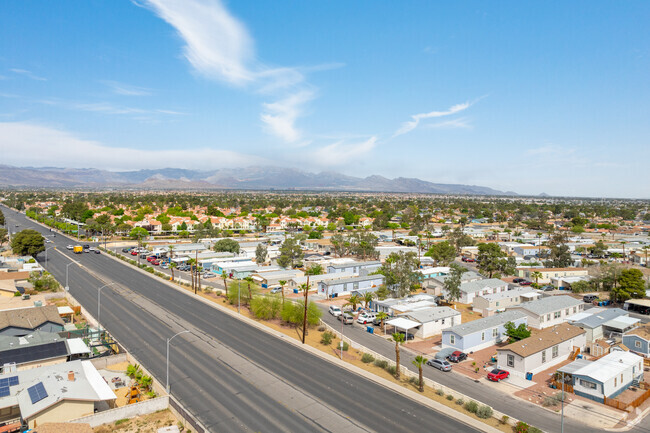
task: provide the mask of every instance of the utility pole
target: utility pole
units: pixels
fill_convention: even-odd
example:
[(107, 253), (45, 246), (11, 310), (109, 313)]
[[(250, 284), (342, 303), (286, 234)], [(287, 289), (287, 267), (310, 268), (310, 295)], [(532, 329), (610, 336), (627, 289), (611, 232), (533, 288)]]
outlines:
[(195, 294), (197, 294), (197, 289), (200, 290), (201, 288), (200, 276), (198, 260), (198, 251), (197, 249), (195, 257), (196, 267), (197, 288), (196, 290), (195, 288)]
[(304, 303), (304, 308), (303, 327), (302, 344), (306, 344), (305, 343), (307, 324), (307, 316), (308, 302), (309, 280), (310, 275), (308, 273), (307, 276), (307, 280), (305, 288)]
[(238, 280), (238, 314), (240, 314), (241, 301), (240, 292), (241, 284), (241, 280), (242, 279)]
[(562, 374), (562, 380), (561, 409), (561, 433), (564, 433), (564, 400), (565, 396), (564, 392), (565, 382), (565, 376), (563, 371)]

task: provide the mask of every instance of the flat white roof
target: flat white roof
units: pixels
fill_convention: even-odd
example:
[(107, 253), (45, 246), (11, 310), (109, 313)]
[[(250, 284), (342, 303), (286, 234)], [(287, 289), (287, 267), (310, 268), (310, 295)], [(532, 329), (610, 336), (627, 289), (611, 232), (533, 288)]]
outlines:
[(396, 318), (384, 322), (389, 325), (397, 328), (406, 330), (414, 328), (421, 325), (420, 323), (412, 320), (401, 317)]
[(612, 328), (623, 330), (628, 328), (641, 321), (639, 319), (627, 316), (620, 316), (607, 322), (602, 325)]
[(66, 314), (73, 314), (74, 312), (70, 306), (61, 306), (63, 307), (58, 307), (58, 313), (59, 315)]
[(73, 338), (71, 339), (67, 339), (67, 343), (70, 355), (77, 354), (82, 354), (91, 353), (91, 351), (81, 338)]
[(603, 383), (616, 376), (630, 367), (643, 362), (643, 358), (630, 352), (620, 351), (614, 351), (595, 361), (575, 371), (574, 375), (586, 376)]

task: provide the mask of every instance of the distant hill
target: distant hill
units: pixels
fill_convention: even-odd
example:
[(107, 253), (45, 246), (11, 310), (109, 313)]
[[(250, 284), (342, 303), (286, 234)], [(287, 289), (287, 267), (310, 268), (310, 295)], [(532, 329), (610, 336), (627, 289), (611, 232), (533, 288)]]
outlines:
[(349, 176), (334, 172), (313, 173), (291, 168), (264, 166), (258, 166), (239, 169), (192, 170), (171, 168), (116, 172), (94, 169), (84, 169), (45, 167), (16, 167), (0, 164), (0, 186), (7, 187), (93, 188), (106, 188), (110, 187), (166, 190), (185, 189), (291, 190), (352, 191), (450, 194), (487, 195), (512, 195), (516, 193), (499, 191), (488, 187), (471, 185), (433, 183), (415, 178), (400, 178), (390, 179), (377, 175), (364, 178)]

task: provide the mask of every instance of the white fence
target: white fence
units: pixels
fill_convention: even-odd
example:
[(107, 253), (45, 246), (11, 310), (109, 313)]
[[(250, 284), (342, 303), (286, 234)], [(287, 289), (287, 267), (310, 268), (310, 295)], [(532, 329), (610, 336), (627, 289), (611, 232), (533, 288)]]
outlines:
[(92, 428), (105, 424), (113, 423), (119, 420), (150, 414), (158, 411), (167, 409), (169, 406), (169, 396), (163, 396), (157, 398), (151, 399), (117, 408), (111, 409), (70, 421), (73, 423), (88, 423)]

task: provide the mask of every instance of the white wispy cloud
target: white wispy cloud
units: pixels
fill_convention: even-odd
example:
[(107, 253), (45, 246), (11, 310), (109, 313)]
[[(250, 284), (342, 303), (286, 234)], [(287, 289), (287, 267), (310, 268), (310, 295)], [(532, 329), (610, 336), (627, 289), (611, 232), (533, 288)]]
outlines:
[(472, 129), (473, 127), (467, 117), (462, 117), (460, 118), (447, 120), (426, 125), (426, 128), (439, 129), (446, 129), (444, 128), (455, 129), (457, 128), (462, 129)]
[(336, 142), (317, 149), (314, 153), (316, 163), (321, 166), (343, 166), (355, 161), (362, 157), (374, 149), (377, 144), (377, 137), (374, 136), (362, 142), (354, 143), (347, 143), (343, 141)]
[(313, 87), (306, 83), (305, 73), (341, 67), (340, 62), (308, 67), (269, 66), (258, 60), (255, 52), (253, 39), (244, 25), (230, 13), (220, 0), (140, 0), (140, 4), (148, 8), (174, 28), (184, 43), (184, 57), (200, 75), (246, 89), (257, 94), (274, 96), (275, 101), (264, 103), (261, 118), (265, 126), (265, 131), (289, 143), (295, 143), (302, 135), (296, 125), (296, 120), (303, 116), (307, 102), (315, 97)]
[[(3, 156), (3, 163), (18, 166), (57, 166), (79, 168), (98, 167), (108, 169), (129, 169), (158, 168), (168, 166), (205, 169), (215, 168), (215, 164), (225, 167), (230, 166), (242, 167), (257, 164), (268, 164), (268, 161), (257, 156), (225, 150), (206, 148), (195, 148), (191, 153), (183, 149), (158, 149), (154, 152), (143, 148), (109, 147), (97, 141), (78, 137), (74, 133), (49, 126), (28, 122), (0, 122), (0, 152)], [(18, 153), (16, 149), (25, 149)], [(195, 158), (198, 153), (202, 158)], [(75, 154), (74, 158), (68, 157)]]
[(564, 155), (564, 156), (575, 153), (576, 149), (572, 148), (568, 148), (560, 146), (553, 144), (548, 144), (535, 148), (529, 149), (525, 152), (529, 155), (534, 156), (554, 157), (560, 155)]
[(72, 110), (109, 114), (112, 115), (167, 115), (169, 116), (186, 115), (187, 113), (175, 110), (152, 108), (142, 108), (120, 105), (107, 102), (93, 102), (89, 103), (70, 101), (59, 99), (42, 99), (35, 101), (45, 105), (50, 105)]
[(16, 74), (24, 76), (33, 80), (40, 81), (47, 81), (47, 78), (41, 77), (34, 74), (31, 71), (23, 69), (15, 68), (13, 68), (9, 70), (13, 72)]
[(106, 80), (101, 82), (110, 88), (113, 93), (126, 96), (148, 96), (153, 94), (152, 90), (144, 87), (136, 86), (131, 85), (109, 80)]
[(394, 133), (393, 137), (408, 133), (416, 128), (422, 120), (433, 118), (437, 118), (452, 115), (463, 111), (470, 107), (473, 103), (467, 102), (466, 103), (458, 104), (451, 107), (445, 111), (432, 111), (432, 112), (416, 114), (411, 116), (412, 120), (403, 123), (401, 127)]
[(296, 119), (302, 114), (304, 104), (311, 100), (314, 96), (313, 92), (307, 91), (301, 91), (276, 102), (263, 104), (264, 110), (260, 117), (262, 121), (266, 124), (266, 129), (271, 133), (281, 138), (288, 143), (293, 143), (297, 141), (301, 138), (301, 134), (295, 126)]

